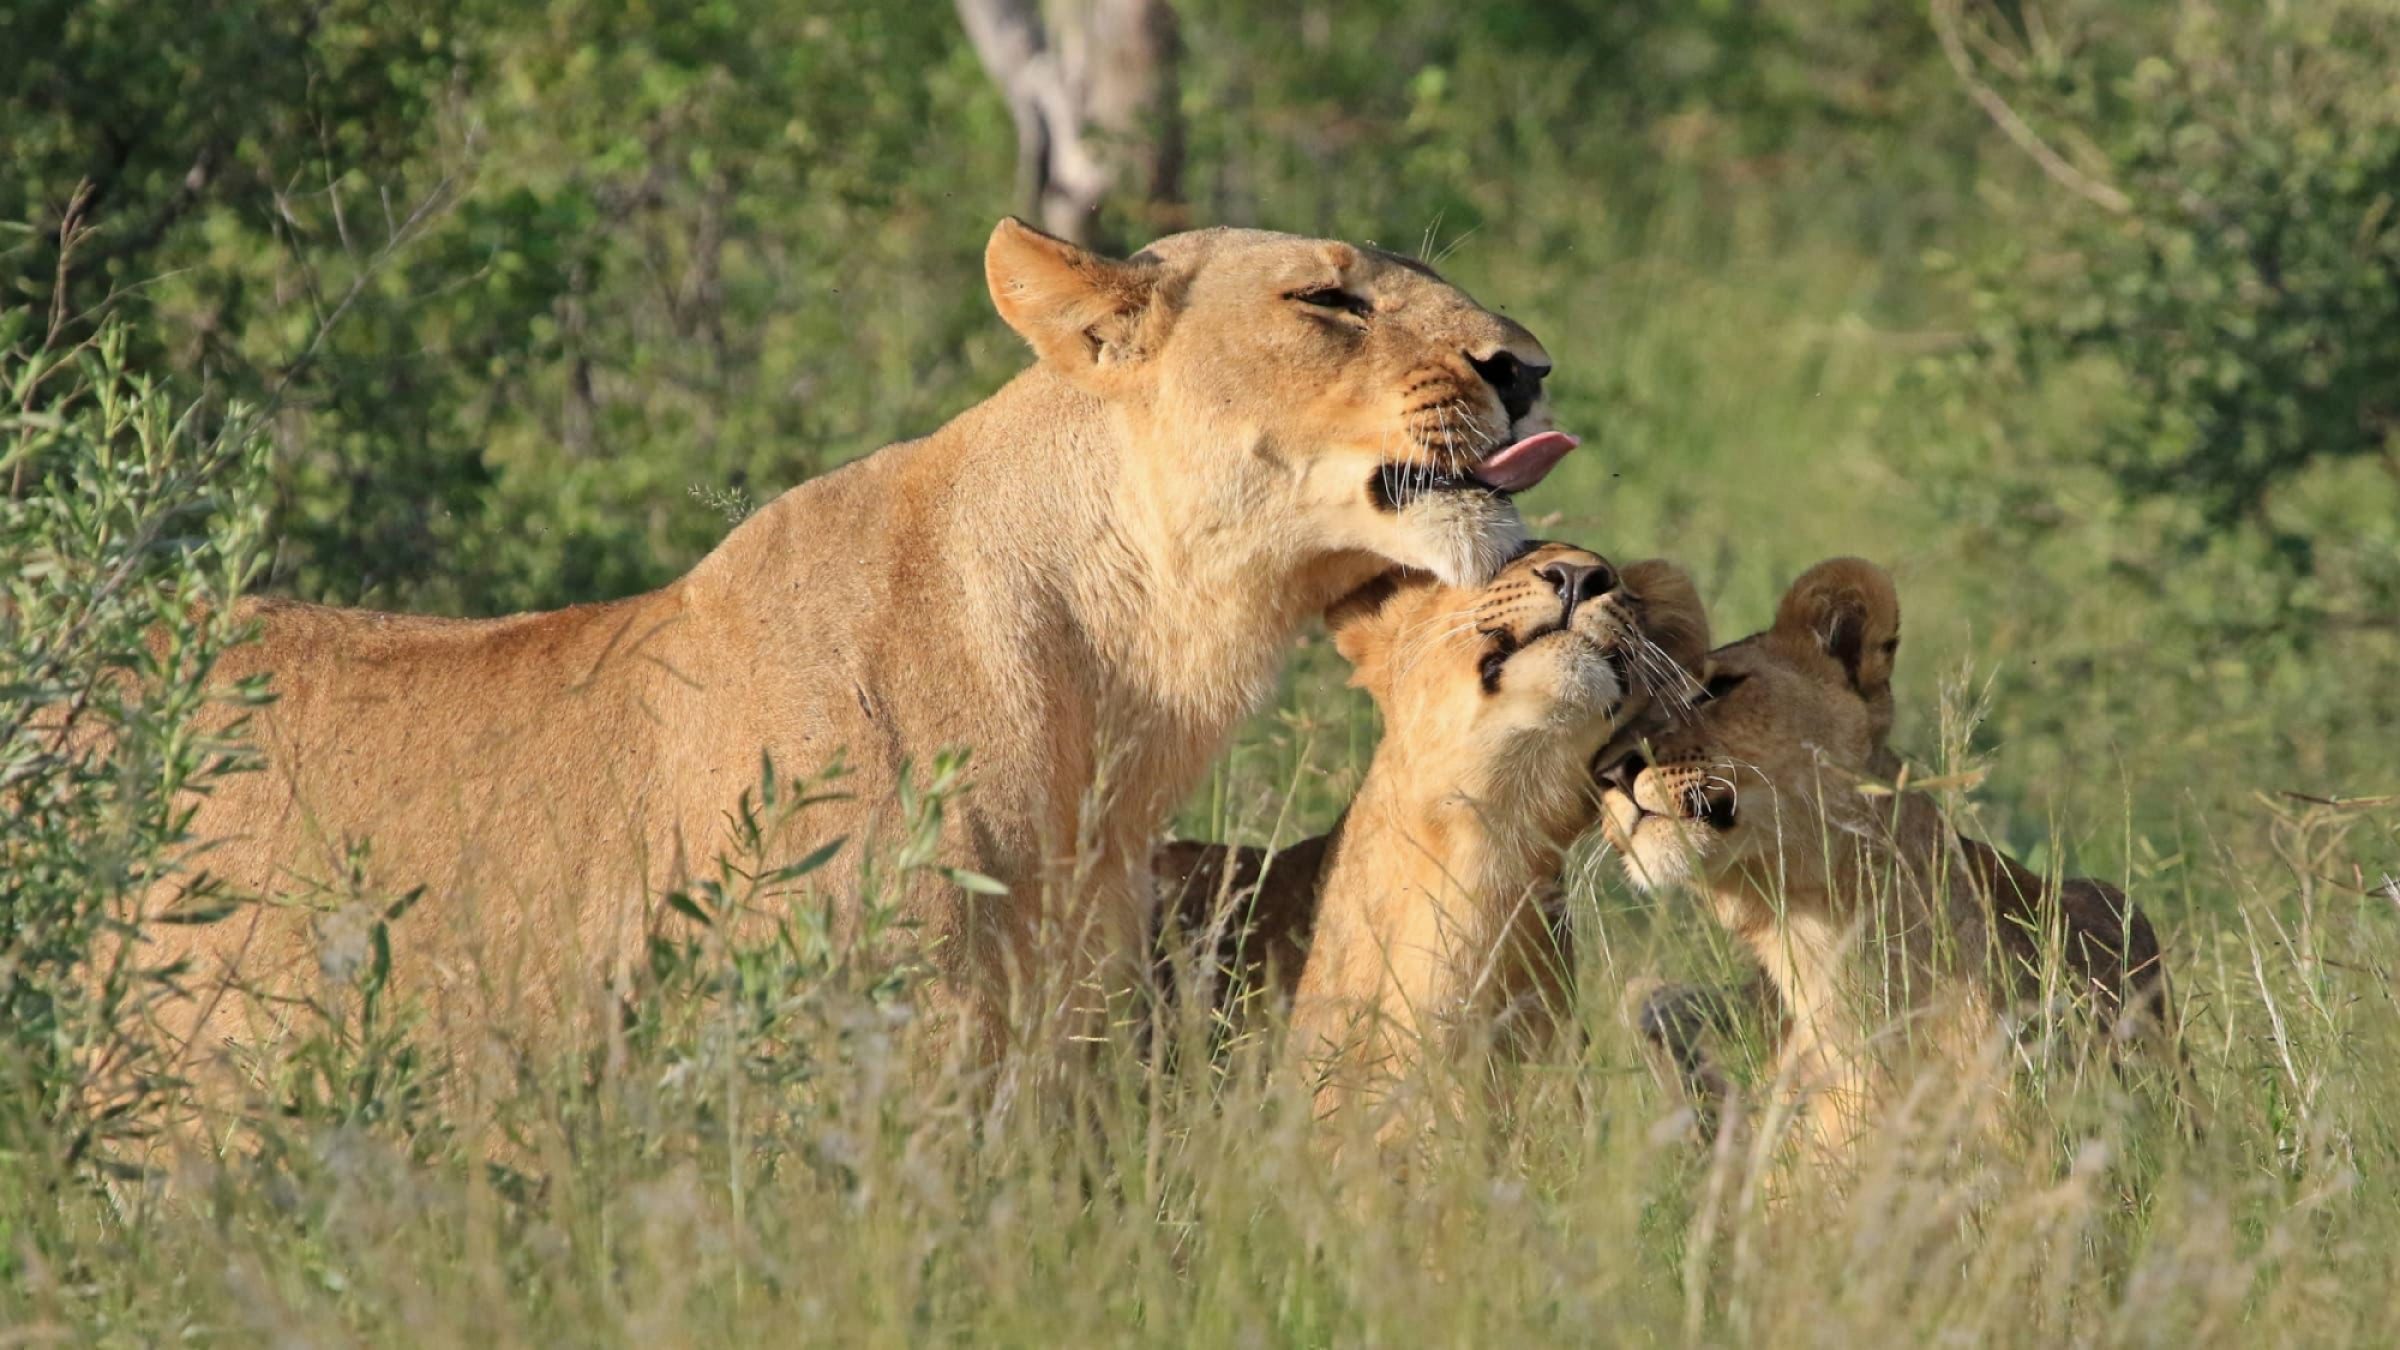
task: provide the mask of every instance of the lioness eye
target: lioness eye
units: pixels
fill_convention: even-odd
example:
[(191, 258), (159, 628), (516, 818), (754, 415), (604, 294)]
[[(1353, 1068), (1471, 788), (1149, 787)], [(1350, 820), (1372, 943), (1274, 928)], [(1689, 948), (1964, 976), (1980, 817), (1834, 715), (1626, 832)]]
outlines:
[(1374, 312), (1371, 303), (1362, 297), (1337, 287), (1329, 287), (1289, 293), (1287, 298), (1311, 307), (1348, 313), (1366, 318)]
[(1717, 676), (1709, 680), (1704, 687), (1702, 701), (1712, 701), (1726, 695), (1750, 678), (1745, 674), (1726, 674)]

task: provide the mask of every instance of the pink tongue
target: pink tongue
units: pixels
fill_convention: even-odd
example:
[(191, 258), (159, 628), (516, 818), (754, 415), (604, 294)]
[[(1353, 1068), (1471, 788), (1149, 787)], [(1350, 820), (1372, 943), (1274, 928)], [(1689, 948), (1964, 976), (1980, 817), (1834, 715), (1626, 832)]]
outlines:
[(1484, 485), (1505, 492), (1520, 492), (1538, 484), (1564, 456), (1579, 445), (1577, 437), (1554, 431), (1545, 431), (1525, 438), (1493, 453), (1472, 470), (1472, 476)]

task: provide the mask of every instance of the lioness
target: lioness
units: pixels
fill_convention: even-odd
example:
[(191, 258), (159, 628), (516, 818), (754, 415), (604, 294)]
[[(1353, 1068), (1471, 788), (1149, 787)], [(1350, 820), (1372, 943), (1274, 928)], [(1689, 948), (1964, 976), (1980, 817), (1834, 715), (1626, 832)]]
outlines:
[[(1449, 586), (1424, 575), (1375, 583), (1337, 605), (1326, 619), (1337, 646), (1381, 711), (1385, 729), (1360, 790), (1331, 836), (1287, 849), (1264, 874), (1255, 853), (1170, 845), (1168, 872), (1184, 874), (1184, 926), (1205, 932), (1217, 902), (1205, 882), (1264, 884), (1250, 912), (1258, 959), (1285, 975), (1299, 967), (1287, 1055), (1313, 1079), (1319, 1115), (1385, 1096), (1428, 1057), (1494, 1031), (1515, 1042), (1544, 1037), (1560, 1003), (1564, 936), (1552, 905), (1562, 852), (1593, 820), (1590, 759), (1613, 731), (1659, 696), (1681, 698), (1707, 645), (1705, 616), (1687, 576), (1665, 562), (1634, 563), (1620, 576), (1598, 554), (1551, 543), (1531, 550), (1486, 587)], [(1406, 1118), (1395, 1113), (1382, 1122), (1387, 1138)]]
[[(1016, 1009), (1065, 1006), (1084, 1018), (1141, 977), (1151, 839), (1241, 717), (1269, 687), (1298, 625), (1393, 563), (1472, 586), (1514, 554), (1523, 532), (1509, 495), (1536, 483), (1575, 442), (1552, 429), (1541, 393), (1551, 360), (1531, 335), (1407, 258), (1337, 242), (1223, 228), (1177, 235), (1114, 261), (1006, 220), (990, 236), (985, 278), (1000, 316), (1034, 348), (1035, 365), (945, 426), (795, 488), (753, 515), (682, 579), (634, 599), (480, 622), (404, 617), (274, 601), (246, 603), (263, 636), (226, 662), (226, 678), (271, 671), (279, 698), (256, 722), (268, 771), (221, 781), (199, 805), (194, 834), (225, 841), (207, 861), (237, 885), (271, 896), (339, 875), (350, 842), (372, 838), (371, 880), (392, 890), (423, 884), (426, 898), (393, 931), (394, 974), (486, 1020), (492, 991), (523, 999), (539, 1027), (637, 967), (660, 895), (720, 848), (727, 811), (769, 755), (787, 773), (847, 757), (847, 796), (805, 816), (816, 841), (848, 835), (853, 857), (889, 835), (897, 778), (947, 746), (971, 747), (972, 790), (944, 818), (939, 861), (998, 879), (1008, 895), (991, 900), (920, 873), (902, 903), (935, 968), (934, 1002), (988, 1059)], [(196, 978), (286, 991), (315, 963), (310, 913), (271, 905), (216, 927), (155, 930), (152, 941), (195, 960)], [(245, 1002), (199, 991), (190, 1018), (206, 1044), (241, 1033)]]
[[(1602, 767), (1604, 829), (1634, 884), (1651, 890), (1689, 879), (1764, 970), (1778, 1017), (1775, 1075), (1780, 1109), (1790, 1112), (1804, 1149), (1821, 1161), (1845, 1161), (1912, 1058), (1900, 1048), (1911, 1045), (1958, 1073), (1986, 1063), (2006, 1015), (2038, 995), (2045, 953), (2057, 950), (2069, 989), (2112, 1033), (2158, 1035), (2171, 1025), (2166, 978), (2152, 925), (2111, 885), (2074, 877), (2054, 885), (1985, 844), (1961, 836), (1923, 793), (1889, 790), (1901, 766), (1886, 742), (1894, 719), (1890, 685), (1900, 632), (1899, 600), (1886, 572), (1848, 557), (1818, 564), (1790, 586), (1769, 629), (1711, 653), (1703, 696), (1686, 718), (1657, 720)], [(1640, 1029), (1663, 1059), (1662, 1076), (1712, 1113), (1728, 1082), (1706, 1045), (1707, 995), (1689, 988), (1652, 988), (1636, 996)]]

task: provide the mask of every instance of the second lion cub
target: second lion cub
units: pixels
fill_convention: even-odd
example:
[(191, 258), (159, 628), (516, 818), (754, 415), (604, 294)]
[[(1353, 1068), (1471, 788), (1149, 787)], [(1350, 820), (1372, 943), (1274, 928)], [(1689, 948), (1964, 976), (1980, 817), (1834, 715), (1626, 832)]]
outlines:
[[(1624, 738), (1604, 765), (1604, 826), (1634, 884), (1648, 890), (1689, 882), (1763, 970), (1774, 1007), (1776, 1106), (1791, 1116), (1804, 1149), (1820, 1162), (1843, 1163), (1904, 1082), (1908, 1046), (1920, 1052), (1916, 1065), (1954, 1077), (1984, 1063), (2013, 1015), (2058, 994), (2085, 1007), (2111, 1039), (2165, 1039), (2173, 1022), (2158, 941), (2148, 921), (2116, 888), (2082, 877), (2053, 882), (1956, 829), (1925, 794), (1891, 790), (1900, 764), (1886, 743), (1894, 720), (1890, 684), (1901, 631), (1898, 597), (1887, 573), (1862, 559), (1821, 562), (1792, 583), (1769, 629), (1713, 652), (1702, 697), (1688, 716), (1647, 727), (1646, 756)], [(1704, 991), (1665, 987), (1637, 1000), (1641, 1034), (1669, 1061), (1659, 1067), (1709, 1115), (1728, 1084), (1706, 1047)], [(2044, 981), (2046, 964), (2064, 978)]]

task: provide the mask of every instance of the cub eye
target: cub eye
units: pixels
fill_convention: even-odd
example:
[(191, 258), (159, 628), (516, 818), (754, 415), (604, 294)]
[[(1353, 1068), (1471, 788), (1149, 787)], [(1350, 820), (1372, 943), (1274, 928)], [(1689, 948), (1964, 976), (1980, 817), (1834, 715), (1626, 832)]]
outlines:
[(1351, 314), (1363, 318), (1373, 314), (1373, 305), (1363, 297), (1336, 287), (1327, 287), (1288, 293), (1286, 298), (1314, 308)]
[(1489, 645), (1478, 662), (1478, 672), (1483, 690), (1488, 694), (1497, 693), (1501, 677), (1507, 662), (1519, 648), (1519, 644), (1506, 629), (1488, 629), (1481, 632), (1489, 639)]
[(1745, 674), (1723, 674), (1711, 678), (1704, 686), (1700, 702), (1713, 701), (1728, 694), (1745, 682), (1750, 677)]
[(1496, 693), (1510, 653), (1506, 648), (1495, 647), (1484, 654), (1478, 662), (1478, 672), (1481, 684), (1486, 693)]

